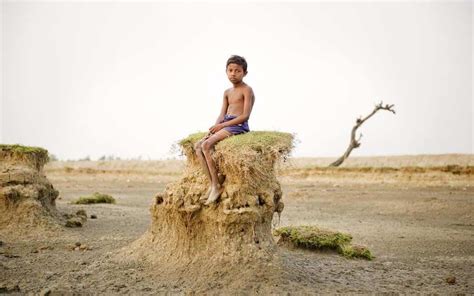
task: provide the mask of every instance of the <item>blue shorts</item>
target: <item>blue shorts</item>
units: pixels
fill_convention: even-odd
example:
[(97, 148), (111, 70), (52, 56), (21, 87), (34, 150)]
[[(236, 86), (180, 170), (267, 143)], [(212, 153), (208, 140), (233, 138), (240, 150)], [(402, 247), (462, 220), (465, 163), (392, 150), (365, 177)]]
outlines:
[[(224, 127), (224, 129), (234, 135), (236, 135), (248, 132), (250, 131), (248, 124), (248, 121), (246, 121), (240, 124)], [(225, 114), (223, 122), (222, 120), (221, 123), (229, 121), (237, 117), (238, 116)]]

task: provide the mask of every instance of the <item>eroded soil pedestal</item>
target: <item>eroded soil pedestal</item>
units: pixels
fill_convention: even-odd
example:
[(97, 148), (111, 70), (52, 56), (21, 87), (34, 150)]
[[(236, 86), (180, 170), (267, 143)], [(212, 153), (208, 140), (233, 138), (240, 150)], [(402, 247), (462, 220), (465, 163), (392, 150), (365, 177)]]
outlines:
[(52, 185), (45, 176), (43, 172), (43, 166), (48, 160), (48, 155), (47, 151), (41, 148), (33, 147), (27, 147), (16, 145), (0, 145), (0, 232), (17, 234), (34, 232), (40, 229), (51, 229), (60, 228), (59, 224), (63, 223), (61, 216), (56, 208), (55, 201), (58, 196), (58, 191), (54, 189)]
[(181, 180), (167, 187), (166, 192), (156, 195), (151, 209), (152, 223), (148, 231), (130, 247), (124, 250), (125, 257), (148, 262), (155, 265), (162, 273), (177, 278), (189, 278), (189, 274), (194, 274), (194, 282), (218, 274), (230, 273), (234, 270), (243, 274), (247, 271), (265, 268), (273, 264), (276, 246), (271, 233), (272, 219), (275, 213), (280, 213), (283, 209), (281, 186), (275, 176), (275, 164), (290, 152), (292, 145), (292, 135), (278, 132), (252, 132), (247, 134), (229, 138), (218, 144), (213, 155), (219, 171), (225, 178), (222, 195), (216, 203), (206, 206), (201, 198), (205, 195), (209, 186), (209, 182), (204, 174), (193, 149), (194, 143), (200, 139), (201, 134), (192, 135), (180, 143), (188, 161), (186, 170)]

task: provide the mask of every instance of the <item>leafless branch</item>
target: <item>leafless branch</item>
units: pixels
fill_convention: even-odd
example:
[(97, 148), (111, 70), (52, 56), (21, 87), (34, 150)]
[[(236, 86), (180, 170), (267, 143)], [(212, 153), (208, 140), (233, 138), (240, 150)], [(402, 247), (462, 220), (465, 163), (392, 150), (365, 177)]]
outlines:
[(368, 115), (364, 118), (360, 117), (356, 119), (356, 125), (352, 128), (350, 142), (349, 146), (341, 157), (334, 162), (328, 166), (336, 167), (342, 164), (349, 156), (353, 149), (360, 147), (361, 144), (360, 141), (362, 137), (362, 134), (360, 134), (359, 139), (356, 140), (356, 132), (359, 127), (367, 120), (374, 115), (377, 111), (382, 110), (386, 110), (396, 114), (395, 110), (393, 109), (394, 105), (393, 104), (389, 105), (390, 104), (383, 105), (382, 101), (378, 104), (376, 104), (374, 110)]

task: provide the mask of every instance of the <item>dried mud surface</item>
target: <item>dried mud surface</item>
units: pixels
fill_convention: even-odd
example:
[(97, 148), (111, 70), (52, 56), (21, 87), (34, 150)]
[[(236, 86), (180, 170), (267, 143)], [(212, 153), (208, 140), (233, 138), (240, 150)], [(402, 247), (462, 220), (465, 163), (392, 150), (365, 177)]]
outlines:
[[(156, 273), (151, 266), (135, 263), (118, 263), (111, 259), (120, 249), (129, 245), (146, 231), (151, 221), (149, 207), (155, 194), (164, 190), (167, 183), (180, 178), (181, 162), (164, 163), (155, 162), (144, 165), (134, 162), (99, 163), (57, 162), (48, 165), (44, 173), (60, 193), (57, 205), (59, 211), (68, 212), (85, 209), (89, 217), (94, 214), (98, 219), (89, 219), (82, 228), (64, 228), (61, 232), (47, 233), (25, 237), (0, 235), (0, 293), (25, 294), (127, 294), (140, 295), (205, 293), (264, 294), (371, 293), (375, 292), (461, 294), (474, 294), (474, 189), (472, 176), (456, 175), (449, 173), (429, 173), (429, 178), (415, 173), (410, 177), (397, 175), (332, 173), (325, 176), (306, 174), (282, 173), (279, 178), (283, 189), (285, 206), (279, 225), (314, 225), (351, 233), (354, 243), (367, 245), (376, 257), (373, 261), (346, 259), (334, 253), (314, 252), (281, 248), (278, 253), (285, 268), (279, 273), (262, 274), (249, 281), (247, 269), (240, 271), (243, 276), (230, 278), (225, 274), (216, 274), (215, 279), (192, 289), (183, 281), (171, 281), (165, 276)], [(117, 199), (117, 204), (81, 205), (69, 204), (73, 199), (97, 191), (110, 194)], [(74, 250), (76, 242), (83, 250)]]

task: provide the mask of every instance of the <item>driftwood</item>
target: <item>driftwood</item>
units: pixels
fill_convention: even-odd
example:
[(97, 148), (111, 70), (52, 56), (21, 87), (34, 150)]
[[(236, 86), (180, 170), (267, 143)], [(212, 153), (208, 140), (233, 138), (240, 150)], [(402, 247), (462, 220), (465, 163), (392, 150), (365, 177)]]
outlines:
[(379, 104), (377, 104), (372, 112), (364, 118), (358, 117), (355, 125), (352, 129), (350, 143), (344, 154), (339, 158), (328, 166), (332, 167), (336, 167), (342, 164), (349, 156), (353, 149), (357, 148), (361, 145), (360, 141), (362, 137), (362, 133), (356, 141), (356, 132), (359, 127), (367, 120), (374, 115), (377, 111), (382, 110), (386, 110), (391, 112), (395, 114), (395, 110), (393, 109), (394, 105), (390, 105), (386, 104), (384, 107), (382, 100)]

